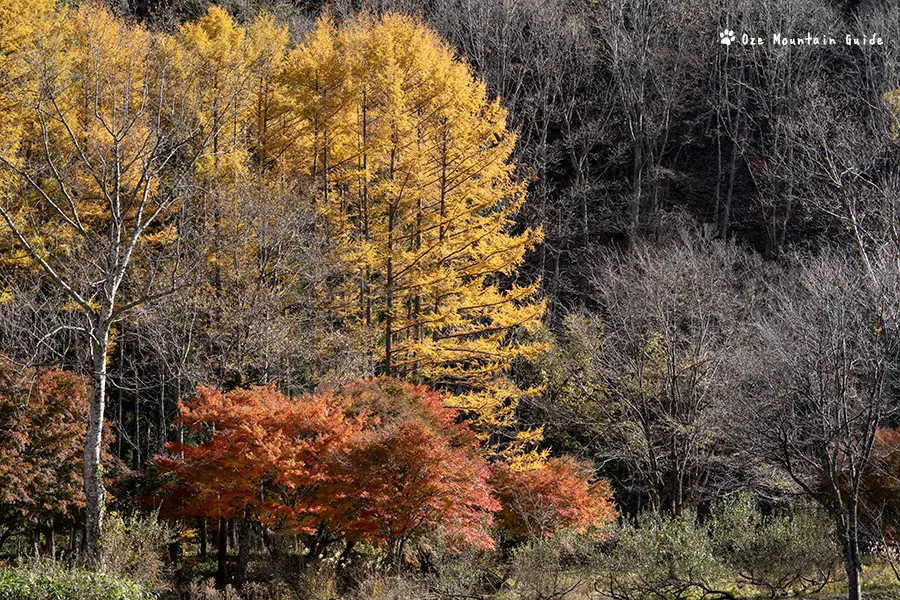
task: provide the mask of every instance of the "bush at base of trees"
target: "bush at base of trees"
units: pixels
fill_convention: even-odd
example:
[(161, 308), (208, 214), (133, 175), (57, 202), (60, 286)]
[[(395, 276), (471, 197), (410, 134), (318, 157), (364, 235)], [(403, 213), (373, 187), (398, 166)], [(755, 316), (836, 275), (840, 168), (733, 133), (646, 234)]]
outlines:
[(743, 495), (735, 502), (721, 504), (715, 508), (710, 527), (715, 555), (724, 563), (732, 578), (745, 583), (772, 597), (788, 595), (792, 591), (803, 593), (820, 590), (838, 577), (841, 569), (840, 551), (835, 542), (833, 522), (820, 510), (804, 507), (789, 515), (763, 515), (755, 502)]
[(686, 512), (682, 517), (645, 513), (619, 529), (614, 548), (601, 562), (601, 576), (594, 587), (606, 597), (616, 600), (636, 600), (651, 598), (676, 600), (698, 596), (713, 598), (734, 598), (737, 589), (750, 587), (758, 593), (773, 597), (814, 592), (837, 580), (841, 572), (840, 553), (834, 541), (833, 525), (824, 513), (804, 506), (789, 515), (764, 516), (753, 499), (742, 496), (737, 501), (720, 503), (704, 523), (692, 512)]
[(615, 547), (602, 566), (603, 574), (594, 587), (606, 597), (616, 600), (642, 600), (646, 598), (656, 598), (660, 600), (679, 600), (697, 595), (715, 595), (718, 583), (725, 579), (727, 572), (714, 554), (710, 537), (705, 526), (698, 521), (695, 512), (686, 512), (682, 517), (645, 513), (632, 523), (626, 523), (619, 531)]
[(166, 546), (173, 537), (173, 533), (165, 523), (158, 521), (156, 513), (145, 516), (111, 513), (106, 520), (102, 541), (100, 565), (103, 572), (118, 577), (123, 577), (147, 586), (156, 585), (164, 574), (163, 556), (165, 556)]
[(566, 534), (543, 538), (532, 538), (515, 548), (509, 567), (513, 584), (519, 598), (528, 599), (560, 599), (590, 597), (589, 590), (600, 561), (596, 536), (587, 536), (569, 530)]
[(67, 570), (53, 563), (42, 564), (38, 563), (26, 567), (10, 568), (0, 570), (0, 600), (150, 600), (157, 596), (142, 585), (118, 576), (78, 569)]

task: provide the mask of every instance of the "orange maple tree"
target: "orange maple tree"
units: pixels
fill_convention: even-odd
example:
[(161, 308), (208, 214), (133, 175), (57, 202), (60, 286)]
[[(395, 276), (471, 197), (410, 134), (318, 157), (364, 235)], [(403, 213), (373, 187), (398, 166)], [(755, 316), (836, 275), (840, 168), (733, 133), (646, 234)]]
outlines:
[(180, 422), (190, 429), (195, 443), (169, 444), (170, 456), (156, 458), (160, 473), (170, 481), (163, 486), (162, 512), (169, 517), (195, 516), (228, 519), (248, 515), (261, 523), (315, 536), (317, 552), (322, 550), (322, 540), (366, 541), (384, 547), (390, 556), (398, 556), (409, 539), (435, 529), (453, 543), (488, 547), (493, 544), (487, 530), (498, 507), (488, 488), (489, 467), (479, 455), (477, 437), (456, 421), (456, 411), (443, 407), (440, 396), (420, 387), (385, 379), (354, 384), (331, 392), (289, 399), (270, 386), (223, 393), (200, 386), (194, 400), (182, 404)]
[(84, 505), (84, 494), (82, 484), (82, 457), (88, 407), (87, 386), (84, 378), (73, 373), (56, 369), (35, 370), (21, 368), (0, 355), (0, 543), (17, 530), (30, 526), (45, 527), (54, 520), (73, 520)]
[(607, 480), (590, 481), (593, 471), (592, 466), (569, 457), (549, 459), (545, 464), (533, 469), (518, 471), (503, 463), (494, 464), (490, 483), (503, 508), (497, 515), (497, 526), (512, 539), (529, 536), (546, 537), (565, 529), (574, 529), (582, 532), (592, 527), (599, 528), (613, 520), (616, 513), (610, 486)]
[(326, 460), (332, 453), (346, 445), (362, 426), (362, 419), (346, 417), (344, 409), (345, 401), (330, 394), (290, 399), (271, 386), (234, 390), (226, 394), (200, 385), (194, 400), (180, 404), (181, 414), (178, 420), (194, 435), (195, 443), (168, 443), (171, 456), (157, 458), (158, 471), (171, 480), (164, 486), (162, 510), (168, 517), (197, 516), (228, 519), (243, 517), (245, 512), (262, 522), (285, 525), (302, 532), (311, 532), (319, 519), (321, 496), (317, 490), (327, 477)]
[(351, 413), (367, 415), (368, 425), (341, 454), (335, 455), (332, 465), (336, 487), (329, 489), (329, 525), (351, 541), (365, 541), (383, 546), (391, 559), (400, 557), (409, 541), (428, 531), (437, 530), (452, 547), (494, 547), (489, 532), (494, 512), (501, 507), (492, 496), (488, 482), (490, 470), (480, 453), (477, 437), (465, 425), (458, 422), (457, 410), (445, 408), (442, 396), (421, 386), (414, 386), (385, 377), (344, 386), (338, 393), (352, 400)]

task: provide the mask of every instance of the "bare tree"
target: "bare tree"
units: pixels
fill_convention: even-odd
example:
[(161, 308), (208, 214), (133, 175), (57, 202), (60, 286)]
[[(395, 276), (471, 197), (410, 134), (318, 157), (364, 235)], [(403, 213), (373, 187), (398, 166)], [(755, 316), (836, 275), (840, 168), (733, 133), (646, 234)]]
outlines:
[(572, 437), (585, 439), (585, 451), (622, 473), (627, 488), (645, 498), (651, 509), (680, 513), (685, 506), (697, 505), (737, 486), (728, 439), (723, 433), (724, 416), (729, 409), (729, 363), (743, 334), (753, 282), (752, 271), (759, 267), (758, 261), (737, 246), (701, 238), (695, 231), (682, 230), (682, 235), (658, 246), (641, 243), (626, 256), (605, 252), (592, 266), (597, 312), (571, 315), (567, 320), (554, 365), (546, 370), (554, 374), (547, 386), (545, 411), (552, 427), (578, 425)]
[(658, 214), (661, 204), (662, 185), (668, 174), (665, 158), (672, 148), (673, 134), (676, 124), (685, 118), (690, 107), (702, 104), (699, 96), (705, 52), (686, 52), (682, 49), (705, 37), (713, 11), (711, 5), (703, 0), (667, 0), (663, 2), (644, 0), (605, 0), (596, 4), (593, 16), (595, 34), (600, 50), (600, 62), (610, 75), (609, 85), (613, 89), (622, 140), (627, 146), (630, 157), (630, 189), (627, 193), (625, 231), (631, 244), (635, 244), (642, 226)]
[(133, 286), (128, 301), (120, 301), (134, 260), (154, 251), (143, 242), (145, 234), (158, 228), (181, 196), (193, 172), (194, 160), (205, 151), (210, 132), (196, 120), (189, 89), (180, 81), (165, 45), (152, 35), (106, 16), (100, 8), (94, 13), (72, 16), (84, 37), (84, 47), (67, 62), (58, 60), (66, 42), (51, 27), (25, 58), (28, 68), (20, 83), (6, 90), (6, 99), (21, 107), (23, 118), (34, 125), (35, 135), (18, 158), (0, 157), (0, 167), (12, 176), (0, 205), (0, 215), (19, 248), (70, 301), (82, 315), (77, 329), (87, 337), (92, 385), (90, 409), (84, 456), (87, 555), (97, 558), (105, 504), (101, 450), (108, 382), (107, 357), (113, 326), (128, 311), (156, 295), (170, 293), (176, 286), (173, 281), (158, 281), (151, 269), (144, 286)]
[(801, 491), (822, 505), (834, 519), (848, 581), (850, 600), (860, 598), (859, 510), (861, 482), (871, 460), (876, 429), (898, 411), (891, 396), (900, 346), (896, 318), (897, 274), (886, 261), (874, 281), (857, 259), (829, 252), (800, 264), (795, 283), (773, 290), (774, 307), (770, 315), (759, 317), (757, 343), (749, 347), (743, 361), (752, 373), (737, 392), (743, 405), (741, 415), (748, 442), (765, 458), (782, 469)]
[[(371, 374), (362, 349), (365, 331), (338, 331), (336, 317), (324, 305), (328, 287), (337, 275), (337, 266), (328, 261), (333, 251), (313, 202), (313, 195), (301, 180), (267, 181), (264, 175), (254, 174), (231, 191), (225, 218), (230, 225), (217, 230), (215, 243), (223, 259), (217, 271), (209, 265), (198, 267), (194, 290), (201, 293), (170, 295), (144, 307), (132, 320), (135, 331), (161, 360), (173, 381), (182, 381), (185, 393), (197, 382), (227, 387), (276, 382), (290, 395), (308, 391), (324, 381)], [(208, 255), (212, 236), (202, 217), (188, 208), (182, 227), (183, 243), (193, 246), (190, 252), (199, 256)]]

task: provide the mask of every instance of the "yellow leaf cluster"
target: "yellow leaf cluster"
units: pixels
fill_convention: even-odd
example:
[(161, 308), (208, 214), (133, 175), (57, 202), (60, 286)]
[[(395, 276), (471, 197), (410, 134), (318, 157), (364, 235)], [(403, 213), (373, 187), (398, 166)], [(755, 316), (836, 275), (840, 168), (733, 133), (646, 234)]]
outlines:
[(511, 335), (515, 330), (535, 328), (544, 313), (544, 304), (537, 298), (539, 282), (517, 284), (515, 275), (527, 252), (543, 239), (540, 229), (511, 234), (514, 218), (525, 197), (525, 183), (517, 179), (513, 152), (517, 137), (506, 127), (506, 112), (497, 100), (488, 100), (484, 83), (428, 28), (411, 17), (390, 14), (381, 18), (363, 17), (339, 27), (323, 18), (304, 43), (290, 53), (282, 76), (290, 109), (298, 117), (300, 140), (292, 153), (290, 166), (314, 180), (318, 201), (334, 236), (340, 240), (338, 259), (345, 267), (346, 277), (334, 295), (345, 317), (379, 330), (378, 372), (444, 386), (457, 392), (457, 405), (488, 426), (512, 423), (519, 391), (503, 376), (515, 359), (534, 357), (544, 346)]
[(900, 138), (900, 89), (896, 89), (885, 93), (883, 97), (889, 111), (891, 131), (892, 138), (896, 139)]

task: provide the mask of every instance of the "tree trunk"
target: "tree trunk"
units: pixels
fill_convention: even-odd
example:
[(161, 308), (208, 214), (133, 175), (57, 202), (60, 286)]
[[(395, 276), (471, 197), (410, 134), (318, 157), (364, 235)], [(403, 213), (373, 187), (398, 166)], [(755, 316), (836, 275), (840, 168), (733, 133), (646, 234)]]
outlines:
[(350, 554), (356, 543), (356, 542), (351, 540), (347, 540), (345, 546), (345, 547), (340, 556), (337, 563), (337, 568), (342, 569), (346, 567), (350, 557)]
[[(76, 553), (77, 543), (77, 528), (73, 525), (70, 529), (69, 535), (68, 548), (68, 554), (67, 559), (69, 564), (71, 565)], [(0, 538), (0, 547), (2, 547), (2, 538)]]
[(235, 582), (238, 586), (242, 585), (246, 578), (248, 567), (250, 551), (250, 519), (245, 515), (240, 521), (238, 537), (239, 546), (237, 567), (235, 575)]
[(217, 546), (217, 562), (216, 583), (219, 588), (224, 588), (227, 583), (227, 573), (226, 569), (227, 557), (227, 541), (226, 520), (223, 518), (219, 518), (216, 538)]
[(862, 599), (861, 590), (860, 574), (857, 567), (852, 562), (852, 560), (845, 556), (844, 561), (847, 576), (848, 594), (848, 600), (858, 600)]
[(265, 527), (262, 527), (261, 532), (262, 541), (270, 555), (274, 559), (278, 559), (281, 555), (281, 550), (279, 540), (273, 535), (269, 533)]
[(111, 311), (111, 307), (103, 312), (101, 323), (93, 328), (91, 346), (93, 373), (88, 423), (85, 444), (83, 473), (86, 504), (86, 522), (85, 526), (86, 552), (89, 560), (94, 563), (99, 559), (102, 527), (105, 510), (105, 490), (102, 477), (101, 452), (107, 378), (106, 351), (108, 345), (110, 325), (106, 317)]
[(199, 551), (201, 559), (205, 560), (207, 556), (207, 522), (205, 518), (201, 518), (199, 521)]
[[(385, 358), (384, 375), (390, 377), (392, 374), (393, 311), (393, 289), (394, 285), (393, 272), (393, 242), (396, 213), (396, 201), (391, 198), (388, 213), (388, 228), (386, 278), (385, 334)], [(390, 172), (393, 179), (395, 151), (392, 149)]]
[(636, 139), (634, 143), (633, 152), (633, 173), (632, 190), (628, 208), (628, 242), (630, 247), (634, 247), (637, 241), (640, 219), (640, 212), (642, 199), (643, 171), (643, 147), (642, 140)]
[(732, 153), (729, 166), (728, 181), (725, 197), (720, 216), (719, 225), (719, 236), (723, 239), (727, 237), (731, 222), (731, 217), (734, 189), (738, 164), (739, 150), (737, 144), (733, 144)]
[(842, 558), (847, 578), (848, 593), (847, 600), (858, 600), (862, 599), (860, 578), (861, 568), (858, 541), (858, 527), (855, 502), (851, 500), (845, 513), (842, 508), (838, 507), (835, 512), (835, 519), (841, 547)]
[(45, 548), (44, 552), (51, 560), (55, 561), (56, 557), (54, 527), (52, 518), (47, 524), (45, 531)]
[(166, 421), (165, 398), (165, 382), (163, 379), (160, 383), (160, 389), (158, 413), (158, 452), (163, 454), (167, 441), (167, 428)]
[(849, 556), (845, 558), (845, 569), (847, 570), (848, 582), (848, 600), (858, 600), (862, 597), (860, 576), (862, 568), (859, 548), (858, 503), (856, 496), (851, 496), (848, 502), (848, 544)]

